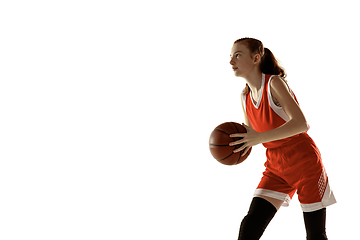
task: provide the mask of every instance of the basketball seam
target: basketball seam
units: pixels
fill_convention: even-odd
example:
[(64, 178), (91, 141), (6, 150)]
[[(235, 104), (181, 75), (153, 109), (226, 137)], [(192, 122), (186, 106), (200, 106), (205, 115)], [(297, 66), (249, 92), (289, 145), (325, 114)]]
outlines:
[[(238, 164), (240, 160), (244, 150), (240, 151), (238, 160), (237, 160), (236, 164)], [(238, 133), (240, 133), (239, 130), (236, 125), (232, 122), (231, 121), (232, 124), (236, 129)]]
[[(222, 161), (233, 155), (234, 154), (232, 151), (232, 153), (224, 158), (219, 160), (220, 161)], [(230, 123), (234, 126), (238, 133), (239, 133), (239, 131), (235, 124), (232, 122)], [(228, 133), (222, 130), (216, 129), (214, 130), (216, 130), (224, 133), (230, 135), (230, 133)], [(211, 144), (211, 146), (229, 146), (227, 145), (215, 145)], [(238, 162), (241, 156), (241, 153), (239, 157), (239, 158), (237, 162)], [(235, 141), (237, 139), (231, 138)], [(235, 147), (234, 149), (236, 149)]]
[(220, 161), (222, 161), (226, 159), (235, 153), (233, 153), (232, 151), (232, 153), (224, 158), (219, 160)]
[(224, 133), (230, 135), (230, 134), (222, 130), (216, 129), (214, 130), (216, 130)]
[(210, 146), (230, 146), (228, 144), (222, 145), (210, 144)]
[(240, 133), (238, 129), (234, 123), (232, 121), (231, 123), (236, 129), (238, 133)]
[[(243, 150), (241, 151), (240, 151), (238, 160), (237, 161), (234, 165), (238, 164), (241, 158), (241, 156), (244, 150)], [(240, 133), (239, 129), (237, 127), (234, 123), (235, 122), (230, 122), (235, 128), (238, 134), (239, 133)], [(225, 157), (226, 158), (224, 158), (217, 161), (222, 161), (228, 158), (234, 154), (234, 152), (232, 152), (232, 153)], [(230, 135), (230, 133), (228, 133), (222, 130), (216, 128), (215, 130), (219, 131), (226, 134)], [(228, 145), (220, 145), (210, 144), (210, 146), (230, 146)], [(235, 141), (237, 140), (235, 138), (231, 138)], [(238, 146), (240, 147), (243, 145)], [(236, 148), (237, 147), (233, 148), (236, 149)]]
[(244, 150), (240, 151), (238, 160), (237, 160), (236, 164), (238, 164), (241, 158), (243, 151)]
[[(224, 158), (219, 160), (220, 161), (222, 161), (229, 157), (234, 153), (232, 151), (232, 153)], [(216, 130), (224, 133), (230, 135), (230, 134), (224, 131), (219, 129), (214, 129)], [(230, 146), (228, 145), (220, 145), (210, 144), (210, 146)], [(235, 127), (238, 133), (239, 133), (239, 132), (235, 125), (232, 123)], [(231, 138), (235, 141), (237, 139)], [(236, 149), (235, 147), (234, 149)]]

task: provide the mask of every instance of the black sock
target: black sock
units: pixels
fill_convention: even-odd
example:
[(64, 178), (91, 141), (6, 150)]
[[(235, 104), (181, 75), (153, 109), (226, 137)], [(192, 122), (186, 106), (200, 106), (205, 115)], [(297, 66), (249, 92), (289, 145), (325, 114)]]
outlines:
[(238, 240), (259, 240), (268, 225), (274, 216), (276, 214), (277, 210), (271, 203), (264, 199), (258, 197), (254, 197), (250, 206), (249, 212), (244, 218), (241, 223), (239, 235)]
[(303, 212), (305, 225), (307, 236), (307, 240), (327, 240), (325, 224), (326, 224), (326, 208), (325, 208), (312, 212)]

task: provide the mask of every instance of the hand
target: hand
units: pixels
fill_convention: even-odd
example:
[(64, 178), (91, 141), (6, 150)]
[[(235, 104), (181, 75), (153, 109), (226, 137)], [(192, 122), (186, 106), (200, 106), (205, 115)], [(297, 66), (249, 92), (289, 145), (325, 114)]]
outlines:
[(249, 127), (243, 123), (242, 126), (248, 131), (245, 133), (239, 133), (231, 134), (230, 137), (239, 137), (243, 138), (239, 140), (234, 142), (229, 143), (230, 146), (234, 146), (236, 145), (243, 144), (242, 146), (234, 150), (234, 153), (239, 152), (243, 150), (242, 156), (243, 156), (248, 152), (251, 147), (256, 145), (260, 143), (262, 143), (261, 138), (261, 134), (250, 127)]

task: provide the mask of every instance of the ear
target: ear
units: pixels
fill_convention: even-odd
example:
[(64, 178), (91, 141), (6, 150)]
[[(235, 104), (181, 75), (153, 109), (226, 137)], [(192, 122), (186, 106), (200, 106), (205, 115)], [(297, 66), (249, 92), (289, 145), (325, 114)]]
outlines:
[(260, 63), (261, 59), (261, 58), (260, 54), (255, 54), (253, 60), (254, 58), (254, 62), (255, 64)]

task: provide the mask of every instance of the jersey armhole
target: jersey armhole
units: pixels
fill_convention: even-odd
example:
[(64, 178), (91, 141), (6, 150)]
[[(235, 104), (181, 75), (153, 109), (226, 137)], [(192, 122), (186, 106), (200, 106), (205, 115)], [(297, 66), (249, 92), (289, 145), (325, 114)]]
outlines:
[[(271, 89), (270, 84), (273, 77), (278, 75), (272, 75), (269, 80), (268, 83), (267, 89), (268, 97), (269, 104), (270, 106), (278, 116), (280, 116), (283, 120), (288, 121), (289, 119), (289, 118), (281, 106), (280, 107), (275, 104), (273, 100), (273, 98), (271, 94)], [(295, 100), (294, 94), (293, 93), (286, 81), (281, 77), (280, 77), (286, 84), (291, 95), (294, 99)]]
[(244, 108), (245, 114), (246, 112), (246, 95), (242, 93), (241, 96), (242, 103)]
[(271, 94), (271, 89), (270, 85), (271, 81), (275, 76), (280, 77), (281, 80), (285, 83), (287, 87), (289, 92), (295, 101), (296, 101), (295, 97), (292, 90), (290, 88), (287, 82), (281, 77), (277, 75), (272, 75), (269, 79), (267, 88), (268, 92), (268, 96), (269, 104), (270, 104), (272, 108), (273, 106), (277, 108), (281, 109), (283, 108), (278, 106), (274, 103), (273, 98)]

